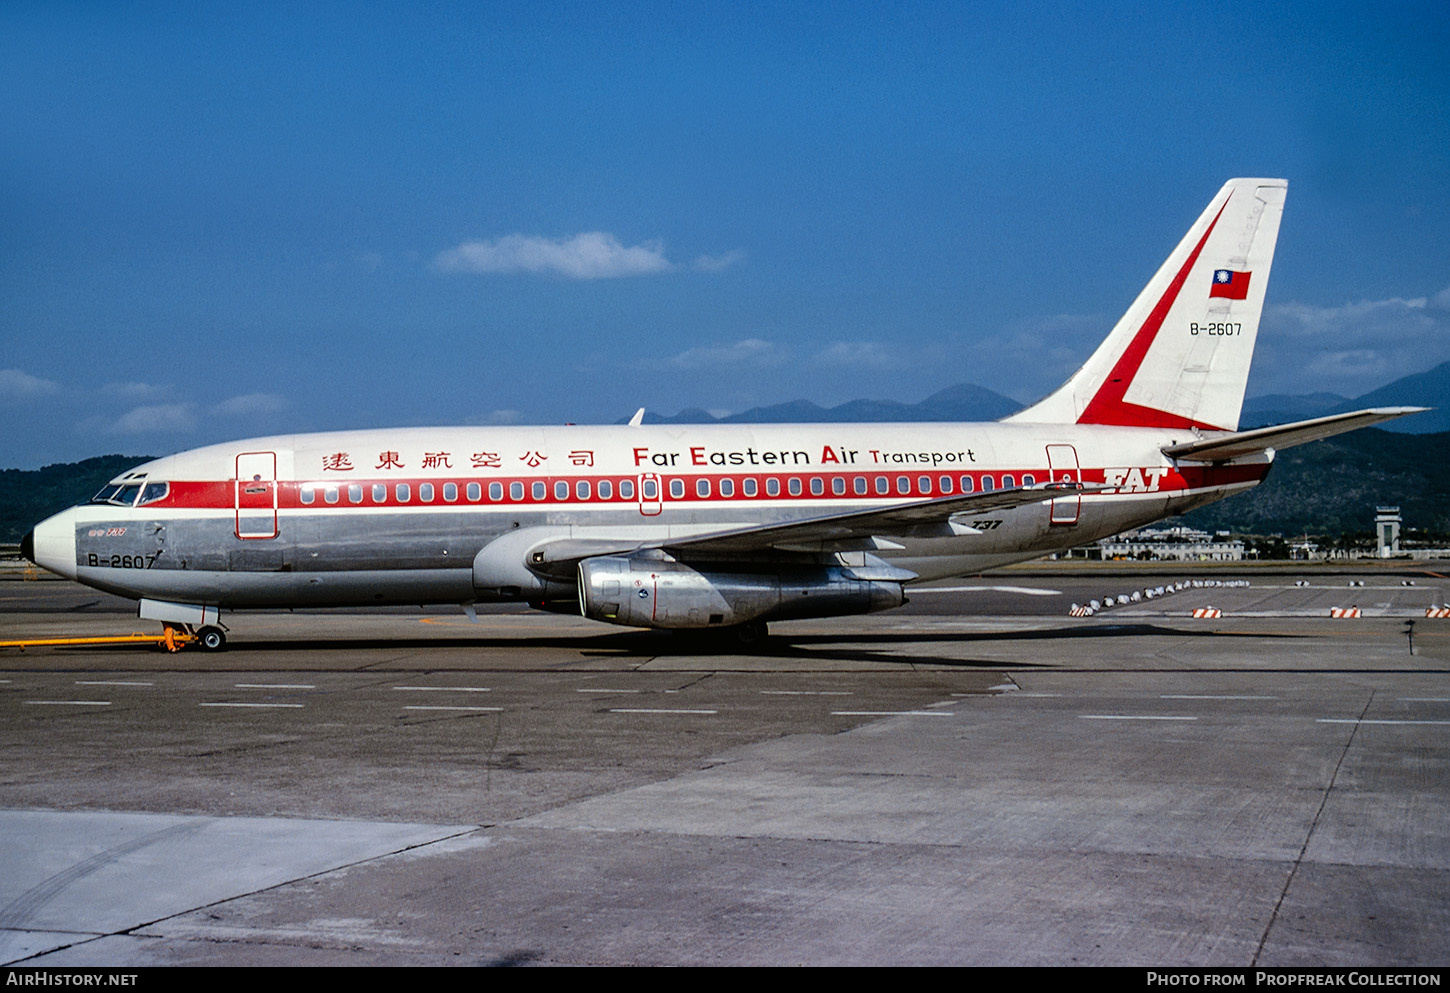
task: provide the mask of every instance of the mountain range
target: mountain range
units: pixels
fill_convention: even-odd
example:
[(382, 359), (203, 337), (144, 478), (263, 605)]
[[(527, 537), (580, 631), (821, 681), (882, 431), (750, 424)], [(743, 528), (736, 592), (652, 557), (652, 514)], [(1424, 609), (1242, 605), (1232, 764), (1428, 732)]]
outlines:
[[(695, 407), (667, 416), (646, 410), (644, 422), (654, 424), (876, 422), (947, 421), (993, 421), (1021, 409), (1023, 405), (988, 388), (966, 383), (944, 389), (917, 403), (857, 399), (827, 409), (805, 399), (755, 408), (720, 417)], [(1434, 409), (1386, 424), (1385, 430), (1409, 434), (1450, 432), (1450, 361), (1425, 372), (1407, 376), (1353, 399), (1326, 392), (1297, 395), (1279, 394), (1248, 398), (1244, 404), (1239, 426), (1246, 428), (1297, 421), (1370, 407), (1399, 406), (1422, 406)]]

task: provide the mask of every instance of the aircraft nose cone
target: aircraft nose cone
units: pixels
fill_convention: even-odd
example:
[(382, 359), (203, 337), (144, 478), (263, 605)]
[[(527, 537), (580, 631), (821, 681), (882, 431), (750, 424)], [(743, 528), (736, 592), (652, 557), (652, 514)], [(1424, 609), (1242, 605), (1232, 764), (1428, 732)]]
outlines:
[(23, 539), (22, 550), (26, 557), (43, 568), (69, 579), (75, 579), (77, 575), (76, 544), (76, 510), (72, 508), (41, 522)]

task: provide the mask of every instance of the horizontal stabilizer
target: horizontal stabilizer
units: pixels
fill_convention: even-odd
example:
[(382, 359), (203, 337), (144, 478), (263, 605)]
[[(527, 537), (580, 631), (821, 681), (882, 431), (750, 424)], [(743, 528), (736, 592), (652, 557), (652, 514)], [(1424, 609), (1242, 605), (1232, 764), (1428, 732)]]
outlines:
[(1173, 459), (1201, 462), (1220, 462), (1273, 450), (1281, 450), (1387, 421), (1429, 409), (1421, 407), (1388, 407), (1369, 409), (1317, 418), (1293, 423), (1226, 434), (1163, 447), (1163, 453)]

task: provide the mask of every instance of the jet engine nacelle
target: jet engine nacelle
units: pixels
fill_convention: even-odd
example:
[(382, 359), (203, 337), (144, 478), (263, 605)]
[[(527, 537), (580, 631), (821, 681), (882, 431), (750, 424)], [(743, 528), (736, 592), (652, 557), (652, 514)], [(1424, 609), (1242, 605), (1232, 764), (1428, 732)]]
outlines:
[(588, 558), (579, 564), (579, 597), (581, 614), (592, 619), (631, 626), (677, 629), (726, 627), (758, 621), (860, 614), (893, 608), (906, 602), (901, 581), (855, 578), (848, 567), (824, 566), (781, 567), (776, 571), (759, 573), (695, 567), (678, 561), (636, 555)]

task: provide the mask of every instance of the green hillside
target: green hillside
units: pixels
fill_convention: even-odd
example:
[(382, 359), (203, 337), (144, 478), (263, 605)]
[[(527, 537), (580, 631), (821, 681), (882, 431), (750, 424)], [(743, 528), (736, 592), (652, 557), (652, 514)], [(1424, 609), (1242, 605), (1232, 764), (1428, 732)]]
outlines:
[(0, 542), (15, 543), (38, 522), (55, 513), (90, 499), (108, 480), (154, 457), (149, 456), (107, 455), (87, 459), (81, 462), (50, 465), (37, 470), (0, 469)]

